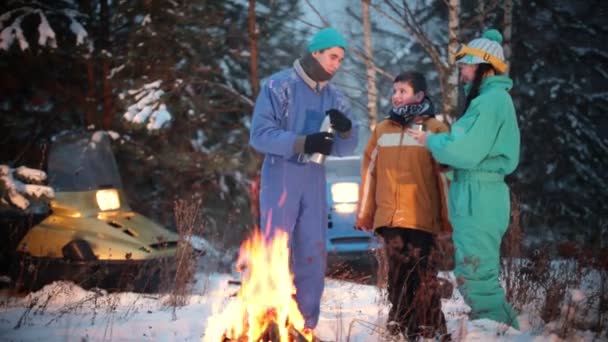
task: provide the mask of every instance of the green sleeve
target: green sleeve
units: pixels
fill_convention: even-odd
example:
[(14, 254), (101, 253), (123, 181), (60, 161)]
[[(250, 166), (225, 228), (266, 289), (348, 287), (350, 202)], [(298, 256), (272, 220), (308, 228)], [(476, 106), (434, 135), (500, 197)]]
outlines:
[(493, 145), (497, 135), (500, 123), (497, 112), (492, 104), (485, 104), (474, 101), (464, 115), (454, 123), (449, 133), (431, 134), (427, 140), (427, 146), (433, 156), (439, 163), (446, 164), (459, 169), (468, 169), (475, 168), (489, 153)]

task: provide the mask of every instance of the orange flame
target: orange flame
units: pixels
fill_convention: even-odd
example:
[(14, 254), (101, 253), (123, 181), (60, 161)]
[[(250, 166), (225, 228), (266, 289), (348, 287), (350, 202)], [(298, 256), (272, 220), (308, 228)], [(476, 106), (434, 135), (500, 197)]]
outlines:
[[(256, 230), (251, 237), (242, 244), (237, 263), (237, 270), (242, 272), (241, 288), (238, 293), (236, 299), (225, 308), (221, 315), (210, 317), (205, 336), (213, 336), (214, 342), (219, 342), (223, 340), (258, 342), (270, 324), (276, 324), (281, 341), (289, 341), (289, 327), (301, 332), (304, 327), (304, 320), (294, 299), (296, 290), (293, 284), (293, 277), (289, 268), (289, 259), (288, 236), (285, 231), (278, 231), (272, 240), (267, 241), (260, 231)], [(215, 334), (208, 334), (210, 329), (215, 330)], [(223, 337), (217, 339), (219, 330)]]

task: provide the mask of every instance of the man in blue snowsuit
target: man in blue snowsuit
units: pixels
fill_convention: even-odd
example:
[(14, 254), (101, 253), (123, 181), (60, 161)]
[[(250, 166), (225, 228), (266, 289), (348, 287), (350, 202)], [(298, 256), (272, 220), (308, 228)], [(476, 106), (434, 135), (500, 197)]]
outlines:
[[(278, 229), (288, 232), (292, 269), (296, 291), (296, 301), (305, 320), (305, 329), (313, 330), (318, 322), (326, 268), (326, 248), (327, 210), (325, 169), (323, 165), (307, 161), (307, 157), (315, 153), (340, 156), (351, 154), (357, 145), (358, 126), (353, 122), (347, 98), (328, 80), (339, 70), (347, 45), (345, 39), (334, 28), (326, 28), (315, 34), (309, 43), (306, 55), (294, 62), (293, 67), (271, 75), (264, 84), (256, 101), (250, 131), (250, 146), (265, 155), (261, 175), (260, 208), (262, 232), (270, 239)], [(329, 116), (335, 133), (319, 132), (325, 116)]]

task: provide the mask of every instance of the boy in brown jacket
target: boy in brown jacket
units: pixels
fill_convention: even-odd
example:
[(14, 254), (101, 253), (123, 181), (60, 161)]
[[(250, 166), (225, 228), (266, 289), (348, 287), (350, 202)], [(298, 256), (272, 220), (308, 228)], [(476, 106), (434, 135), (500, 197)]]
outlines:
[(388, 320), (389, 331), (395, 335), (401, 331), (408, 340), (418, 337), (434, 337), (446, 334), (445, 319), (441, 310), (441, 303), (438, 287), (436, 263), (429, 261), (431, 252), (434, 248), (436, 235), (450, 228), (447, 219), (444, 185), (439, 173), (439, 167), (427, 149), (405, 132), (411, 126), (434, 133), (449, 131), (447, 125), (434, 118), (432, 103), (426, 95), (427, 89), (424, 76), (416, 72), (405, 72), (396, 77), (393, 85), (392, 106), (390, 117), (377, 125), (370, 138), (363, 156), (362, 176), (356, 225), (357, 229), (376, 232), (384, 238), (388, 259), (388, 296), (391, 303)]

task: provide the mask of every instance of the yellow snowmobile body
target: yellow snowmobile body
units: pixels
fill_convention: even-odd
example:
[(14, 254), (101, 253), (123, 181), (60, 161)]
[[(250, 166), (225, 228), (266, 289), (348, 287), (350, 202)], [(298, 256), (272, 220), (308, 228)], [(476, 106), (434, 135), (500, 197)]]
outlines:
[(108, 135), (103, 132), (90, 133), (68, 134), (56, 139), (50, 150), (48, 169), (49, 184), (55, 189), (55, 198), (50, 202), (51, 214), (29, 230), (17, 246), (18, 263), (14, 267), (15, 276), (21, 288), (36, 289), (51, 281), (58, 280), (71, 280), (84, 287), (99, 287), (111, 290), (156, 291), (168, 286), (175, 268), (174, 262), (179, 236), (142, 215), (132, 211), (127, 202), (110, 145)]

